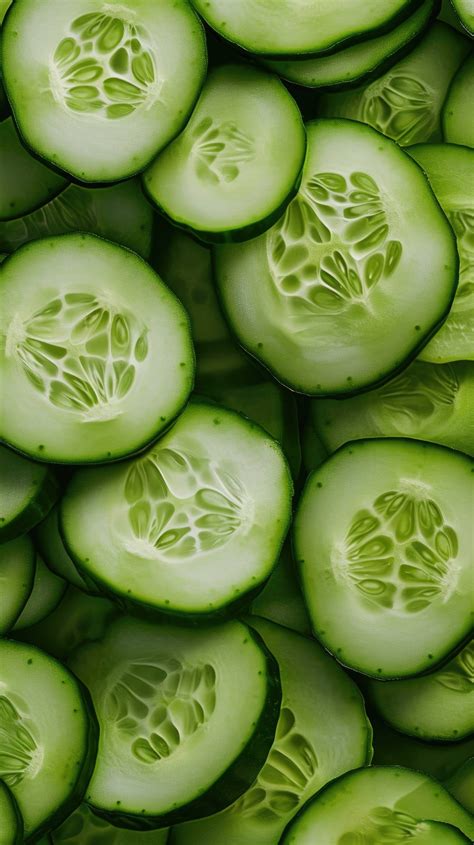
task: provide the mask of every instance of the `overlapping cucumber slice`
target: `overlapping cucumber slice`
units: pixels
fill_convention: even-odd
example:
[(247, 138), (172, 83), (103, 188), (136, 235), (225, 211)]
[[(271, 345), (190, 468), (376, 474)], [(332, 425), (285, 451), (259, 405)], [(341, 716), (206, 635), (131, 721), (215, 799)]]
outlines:
[(1, 445), (0, 448), (0, 544), (25, 534), (46, 516), (59, 496), (59, 484), (54, 472), (43, 464), (35, 463)]
[(29, 536), (22, 536), (0, 545), (0, 636), (6, 634), (14, 625), (26, 604), (33, 588), (35, 573), (35, 562), (36, 556), (32, 541)]

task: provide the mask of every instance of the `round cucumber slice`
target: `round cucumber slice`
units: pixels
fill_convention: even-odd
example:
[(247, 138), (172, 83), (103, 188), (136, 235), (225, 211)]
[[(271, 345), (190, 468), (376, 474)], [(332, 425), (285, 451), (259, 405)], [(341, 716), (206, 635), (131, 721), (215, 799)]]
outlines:
[(465, 29), (469, 32), (469, 34), (474, 36), (474, 8), (472, 0), (451, 0), (455, 12)]
[(126, 830), (115, 827), (93, 813), (86, 803), (82, 803), (63, 824), (51, 834), (53, 845), (90, 845), (129, 845), (167, 845), (169, 829), (149, 831)]
[(90, 592), (90, 587), (79, 573), (75, 565), (65, 549), (59, 530), (59, 508), (55, 507), (50, 512), (47, 518), (34, 530), (34, 538), (37, 549), (49, 568), (54, 573), (77, 588), (86, 592)]
[(244, 244), (216, 247), (216, 276), (225, 312), (241, 343), (284, 384), (300, 392), (315, 395), (353, 394), (385, 379), (408, 364), (445, 318), (455, 292), (458, 260), (454, 236), (433, 195), (424, 174), (397, 145), (369, 127), (348, 120), (318, 120), (307, 124), (308, 150), (300, 191), (280, 220), (265, 235)]
[(23, 825), (20, 812), (13, 796), (6, 784), (0, 781), (0, 845), (22, 845), (23, 841)]
[[(469, 841), (474, 833), (474, 820), (449, 794), (440, 784), (425, 775), (400, 767), (373, 767), (347, 773), (334, 781), (307, 803), (296, 819), (288, 827), (281, 841), (281, 845), (313, 845), (316, 841), (329, 845), (351, 845), (360, 841), (384, 844), (410, 842), (434, 845), (448, 845)], [(433, 821), (447, 824), (459, 829), (457, 833), (451, 829), (444, 838), (446, 832), (431, 826)], [(429, 838), (430, 831), (434, 838)]]
[(4, 635), (12, 628), (26, 604), (33, 588), (35, 573), (35, 553), (33, 545), (29, 537), (22, 536), (0, 546), (0, 636)]
[[(194, 363), (188, 319), (180, 303), (145, 262), (132, 252), (92, 235), (71, 234), (42, 239), (23, 246), (0, 266), (0, 293), (2, 318), (6, 336), (0, 351), (0, 369), (5, 395), (15, 395), (16, 403), (4, 403), (0, 420), (0, 435), (14, 448), (45, 461), (84, 463), (114, 460), (138, 450), (157, 437), (181, 410), (192, 387)], [(21, 417), (15, 410), (22, 407)]]
[(45, 517), (59, 496), (59, 487), (57, 479), (51, 469), (43, 465), (34, 463), (4, 447), (0, 445), (0, 543), (8, 541), (22, 534), (26, 533)]
[(461, 804), (474, 816), (474, 755), (465, 761), (466, 762), (459, 766), (446, 782), (445, 785), (448, 790), (456, 799)]
[(278, 444), (258, 426), (232, 411), (203, 402), (196, 402), (189, 405), (170, 431), (154, 446), (139, 458), (109, 467), (80, 472), (73, 477), (61, 506), (61, 528), (67, 549), (79, 568), (109, 593), (149, 611), (200, 618), (233, 612), (236, 606), (250, 601), (251, 595), (269, 576), (277, 560), (290, 521), (292, 484), (286, 461)]
[(472, 502), (474, 491), (473, 460), (464, 454), (418, 440), (389, 439), (357, 440), (342, 447), (310, 476), (301, 498), (294, 526), (295, 549), (308, 610), (317, 637), (342, 663), (367, 675), (382, 678), (406, 677), (426, 671), (440, 663), (468, 637), (473, 616), (472, 575)]
[(65, 592), (67, 585), (66, 581), (54, 574), (44, 563), (38, 555), (36, 559), (34, 582), (32, 590), (24, 607), (13, 628), (15, 632), (31, 626), (48, 616), (57, 606)]
[(87, 693), (72, 674), (58, 662), (31, 645), (0, 639), (0, 734), (2, 741), (2, 753), (0, 757), (0, 776), (10, 788), (17, 802), (24, 821), (25, 839), (35, 837), (61, 823), (82, 798), (93, 767), (97, 744), (97, 727)]
[(239, 241), (254, 237), (269, 228), (281, 215), (298, 188), (305, 156), (306, 140), (304, 127), (298, 107), (283, 84), (274, 76), (251, 66), (229, 65), (211, 70), (193, 115), (182, 134), (162, 152), (144, 174), (143, 183), (150, 198), (174, 223), (192, 231), (205, 241), (216, 242)]
[(206, 72), (206, 45), (202, 26), (186, 0), (136, 0), (114, 4), (103, 0), (52, 0), (47, 8), (33, 0), (23, 0), (13, 6), (3, 27), (1, 56), (5, 87), (22, 137), (35, 152), (51, 163), (84, 182), (110, 182), (126, 178), (138, 172), (181, 130), (196, 100)]
[(163, 827), (167, 824), (208, 815), (231, 803), (251, 784), (264, 762), (273, 741), (280, 708), (281, 692), (277, 665), (257, 634), (238, 621), (193, 630), (167, 625), (154, 625), (123, 616), (111, 624), (102, 640), (83, 646), (74, 653), (70, 661), (73, 670), (89, 688), (98, 715), (101, 731), (100, 747), (94, 772), (85, 798), (96, 812), (115, 824), (136, 829)]
[(474, 56), (472, 52), (462, 65), (452, 82), (443, 109), (442, 119), (443, 127), (443, 135), (446, 142), (474, 148), (474, 119), (472, 115), (472, 92), (474, 84)]

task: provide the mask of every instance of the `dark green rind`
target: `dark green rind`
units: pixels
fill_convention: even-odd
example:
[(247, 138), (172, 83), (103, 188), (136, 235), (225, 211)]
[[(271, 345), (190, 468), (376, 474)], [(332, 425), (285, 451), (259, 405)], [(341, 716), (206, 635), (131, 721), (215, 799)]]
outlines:
[(447, 789), (455, 797), (458, 802), (474, 815), (474, 756), (469, 758), (451, 774), (444, 784)]
[(58, 479), (53, 470), (48, 470), (42, 483), (38, 490), (25, 509), (6, 525), (0, 525), (0, 544), (14, 539), (18, 536), (25, 534), (32, 529), (46, 517), (59, 498), (61, 492), (61, 488)]
[[(15, 825), (14, 837), (6, 845), (23, 845), (24, 840), (23, 821), (18, 805), (13, 795), (6, 784), (2, 781), (0, 781), (0, 794), (3, 793), (13, 813), (16, 824)], [(1, 817), (0, 822), (2, 822)]]
[(458, 5), (458, 0), (450, 0), (456, 18), (461, 24), (464, 30), (472, 37), (474, 37), (474, 7), (472, 7), (469, 20), (465, 16), (462, 9)]

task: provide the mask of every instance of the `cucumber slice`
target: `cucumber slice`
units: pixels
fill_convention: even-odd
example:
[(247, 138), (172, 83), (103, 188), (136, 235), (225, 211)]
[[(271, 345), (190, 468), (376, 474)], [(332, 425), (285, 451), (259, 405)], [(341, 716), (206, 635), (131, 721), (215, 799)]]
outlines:
[(0, 0), (0, 24), (2, 24), (7, 11), (10, 6), (12, 2), (12, 0)]
[(439, 10), (440, 0), (423, 0), (422, 4), (409, 17), (402, 21), (390, 31), (340, 50), (331, 55), (307, 59), (286, 60), (276, 61), (266, 60), (264, 64), (284, 79), (308, 88), (342, 88), (365, 82), (386, 72), (407, 50), (412, 49), (414, 41), (422, 35)]
[(84, 188), (71, 184), (57, 197), (36, 211), (23, 217), (0, 224), (0, 249), (10, 253), (28, 241), (43, 237), (75, 231), (85, 231), (94, 233), (134, 250), (145, 258), (150, 256), (152, 238), (153, 212), (142, 191), (139, 180), (131, 180), (111, 187), (98, 189)]
[(52, 833), (52, 839), (53, 845), (100, 845), (167, 845), (169, 829), (142, 832), (134, 830), (121, 829), (113, 826), (103, 819), (92, 813), (87, 804), (82, 803), (59, 828)]
[(182, 128), (195, 103), (206, 72), (206, 46), (202, 26), (186, 0), (135, 0), (128, 4), (108, 3), (104, 0), (50, 0), (47, 9), (35, 0), (23, 0), (13, 6), (3, 28), (1, 57), (5, 87), (20, 131), (27, 144), (46, 160), (84, 182), (111, 182), (126, 178), (142, 170), (151, 160)]
[(474, 815), (474, 757), (471, 757), (461, 766), (456, 770), (446, 782), (445, 785), (448, 790), (456, 799), (459, 803), (467, 809), (470, 813)]
[(13, 796), (6, 784), (0, 781), (0, 845), (22, 845), (23, 841), (23, 825), (20, 812)]
[[(288, 545), (284, 545), (279, 562), (262, 591), (252, 603), (251, 608), (252, 614), (259, 616), (306, 635), (311, 635), (311, 626), (300, 589), (296, 577), (296, 571)], [(252, 625), (254, 618), (249, 618)]]
[(35, 573), (35, 552), (30, 537), (22, 536), (0, 546), (0, 636), (4, 635), (12, 628), (26, 604), (33, 588)]
[(200, 619), (234, 612), (237, 605), (249, 603), (252, 594), (269, 576), (278, 558), (290, 521), (292, 485), (288, 468), (279, 445), (259, 427), (234, 412), (203, 402), (196, 402), (188, 406), (170, 432), (140, 458), (110, 467), (78, 472), (73, 478), (61, 505), (61, 528), (67, 549), (79, 569), (99, 584), (102, 589), (145, 610)]
[[(141, 449), (169, 425), (185, 404), (193, 382), (193, 353), (187, 317), (180, 303), (142, 259), (121, 247), (88, 234), (70, 234), (43, 239), (25, 245), (1, 265), (1, 308), (5, 339), (0, 349), (0, 369), (5, 395), (15, 395), (16, 403), (4, 403), (0, 424), (0, 435), (14, 448), (45, 461), (84, 463), (114, 460)], [(19, 418), (16, 408), (23, 408)]]
[(441, 10), (438, 16), (438, 19), (447, 23), (452, 27), (456, 29), (463, 34), (465, 34), (465, 29), (462, 25), (457, 15), (454, 10), (451, 0), (442, 0)]
[(472, 186), (474, 185), (474, 150), (452, 145), (420, 145), (407, 150), (420, 165), (427, 175), (434, 192), (456, 235), (460, 260), (459, 279), (456, 295), (447, 320), (419, 355), (424, 360), (441, 363), (456, 360), (474, 360), (474, 206)]
[(465, 841), (465, 837), (457, 840), (450, 832), (450, 839), (443, 838), (443, 833), (431, 839), (426, 838), (430, 830), (424, 819), (446, 823), (458, 828), (468, 837), (474, 836), (474, 820), (449, 794), (439, 783), (420, 773), (399, 767), (373, 767), (347, 773), (330, 784), (320, 793), (307, 803), (295, 821), (290, 823), (281, 841), (281, 845), (313, 845), (316, 841), (329, 845), (351, 845), (360, 841), (379, 843), (386, 845), (399, 842), (428, 843), (432, 845), (446, 845)]
[(191, 0), (192, 4), (210, 26), (224, 38), (253, 53), (267, 55), (315, 54), (332, 52), (349, 44), (391, 29), (420, 4), (421, 0), (384, 0), (383, 4), (375, 0), (339, 0), (336, 8), (333, 0), (319, 0), (317, 5), (297, 0), (274, 0), (270, 3), (257, 3), (253, 0), (241, 0), (237, 3), (233, 0)]
[(22, 534), (26, 533), (46, 516), (59, 496), (59, 486), (56, 477), (50, 468), (43, 465), (34, 463), (4, 447), (0, 445), (0, 543), (8, 541)]
[(312, 419), (308, 417), (305, 421), (302, 440), (302, 455), (303, 465), (307, 473), (311, 472), (320, 466), (327, 458), (328, 452), (320, 436), (316, 429)]
[(474, 641), (472, 641), (449, 663), (432, 674), (405, 681), (381, 682), (373, 681), (369, 682), (369, 693), (376, 708), (384, 720), (397, 730), (430, 741), (456, 741), (474, 733)]
[(325, 94), (318, 101), (318, 115), (325, 117), (349, 118), (368, 124), (403, 146), (430, 141), (441, 141), (441, 130), (440, 115), (449, 86), (457, 70), (469, 51), (469, 40), (446, 24), (436, 21), (418, 45), (404, 58), (396, 64), (384, 75), (367, 85), (347, 92)]
[(27, 214), (50, 200), (66, 187), (67, 181), (31, 156), (23, 147), (19, 138), (12, 117), (0, 122), (0, 221), (5, 221)]
[(462, 453), (419, 441), (398, 439), (358, 440), (343, 446), (310, 476), (299, 505), (294, 528), (295, 549), (308, 610), (317, 637), (342, 663), (367, 675), (382, 678), (405, 677), (430, 670), (459, 648), (469, 635), (472, 618), (472, 501), (474, 486), (473, 461)]
[(400, 436), (430, 441), (474, 455), (474, 362), (456, 362), (449, 364), (431, 364), (416, 360), (397, 377), (379, 388), (344, 400), (316, 400), (311, 403), (311, 415), (314, 426), (328, 452), (332, 452), (350, 440), (373, 437)]
[(464, 62), (452, 81), (443, 109), (442, 117), (443, 133), (444, 140), (449, 143), (463, 145), (474, 148), (474, 117), (472, 111), (472, 92), (474, 84), (474, 55), (472, 52)]
[(71, 668), (89, 687), (98, 715), (101, 731), (99, 753), (86, 798), (95, 811), (112, 823), (135, 829), (147, 829), (208, 815), (232, 803), (251, 784), (264, 762), (273, 741), (280, 708), (281, 692), (277, 665), (258, 635), (238, 621), (191, 631), (170, 625), (157, 626), (123, 616), (110, 625), (103, 640), (83, 646), (74, 653), (70, 661)]
[[(367, 126), (347, 120), (319, 120), (308, 123), (308, 151), (300, 192), (279, 222), (263, 236), (243, 244), (218, 246), (215, 255), (216, 276), (225, 312), (241, 343), (284, 384), (300, 392), (316, 395), (354, 393), (385, 380), (414, 357), (444, 319), (453, 299), (459, 263), (453, 234), (435, 199), (424, 175), (398, 146)], [(420, 247), (430, 242), (430, 251)]]
[(455, 12), (463, 26), (469, 33), (469, 34), (474, 36), (474, 6), (472, 0), (451, 0)]
[(300, 111), (284, 85), (274, 76), (251, 66), (241, 65), (226, 65), (210, 72), (193, 115), (182, 134), (161, 153), (144, 174), (143, 184), (150, 198), (173, 223), (193, 231), (203, 240), (213, 242), (239, 241), (254, 237), (267, 229), (279, 218), (298, 189), (305, 155), (306, 137)]
[(55, 507), (50, 512), (48, 516), (34, 531), (34, 538), (37, 549), (49, 568), (58, 576), (79, 589), (87, 592), (90, 591), (89, 585), (79, 573), (75, 565), (65, 549), (59, 530), (59, 508)]
[(5, 781), (13, 793), (23, 817), (26, 839), (37, 838), (44, 832), (63, 821), (81, 799), (91, 774), (97, 748), (97, 727), (88, 696), (74, 676), (58, 662), (34, 647), (17, 642), (0, 639), (0, 732), (3, 753), (0, 757), (0, 778)]
[(18, 631), (35, 624), (49, 615), (57, 606), (65, 592), (67, 584), (64, 580), (53, 573), (44, 563), (38, 555), (36, 559), (34, 582), (31, 593), (13, 628), (14, 632)]

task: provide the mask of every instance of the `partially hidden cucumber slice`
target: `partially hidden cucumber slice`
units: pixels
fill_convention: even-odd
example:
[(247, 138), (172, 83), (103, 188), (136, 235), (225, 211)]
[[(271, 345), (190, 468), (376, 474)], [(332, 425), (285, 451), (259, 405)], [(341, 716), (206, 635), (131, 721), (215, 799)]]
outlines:
[(474, 816), (474, 756), (469, 758), (466, 762), (455, 771), (445, 783), (446, 788), (456, 799), (463, 806)]
[(444, 140), (449, 143), (474, 147), (474, 117), (472, 109), (472, 94), (474, 83), (474, 55), (472, 52), (464, 62), (451, 83), (447, 97), (444, 104), (442, 118)]
[(8, 640), (0, 640), (0, 733), (2, 740), (2, 754), (0, 758), (0, 776), (10, 788), (19, 806), (24, 822), (26, 840), (39, 835), (62, 822), (82, 798), (93, 768), (97, 744), (97, 727), (88, 695), (73, 675), (57, 661), (32, 646)]
[[(250, 612), (255, 615), (279, 624), (303, 634), (311, 635), (311, 626), (296, 575), (296, 567), (292, 559), (288, 543), (283, 548), (279, 562), (262, 591), (252, 603)], [(254, 617), (249, 617), (252, 624)]]
[(474, 8), (472, 0), (451, 0), (451, 2), (456, 14), (464, 27), (471, 35), (474, 35)]
[(96, 812), (115, 824), (136, 829), (160, 828), (170, 823), (200, 817), (219, 810), (236, 800), (252, 782), (263, 764), (273, 741), (280, 708), (281, 692), (277, 665), (257, 635), (240, 622), (231, 621), (222, 625), (190, 630), (169, 625), (155, 625), (124, 617), (111, 624), (102, 640), (83, 646), (74, 653), (70, 661), (71, 668), (89, 687), (99, 719), (101, 735), (97, 762), (85, 798)]
[[(469, 40), (444, 23), (436, 21), (421, 41), (409, 54), (394, 65), (388, 72), (369, 84), (347, 92), (327, 93), (318, 100), (317, 114), (324, 117), (343, 117), (367, 123), (403, 146), (441, 140), (441, 111), (450, 83), (469, 51)], [(441, 54), (444, 61), (438, 60)]]
[(441, 663), (469, 637), (473, 614), (472, 577), (472, 504), (474, 492), (473, 460), (462, 453), (417, 440), (388, 439), (358, 440), (344, 445), (310, 476), (302, 496), (294, 524), (295, 551), (309, 614), (317, 637), (343, 663), (360, 672), (379, 678), (405, 677), (427, 671)]
[(181, 615), (184, 619), (203, 618), (233, 612), (236, 606), (250, 601), (253, 592), (263, 585), (277, 561), (290, 521), (292, 484), (286, 461), (279, 445), (258, 426), (232, 411), (204, 402), (192, 402), (172, 428), (155, 446), (135, 460), (75, 474), (61, 503), (61, 528), (67, 549), (79, 568), (108, 592), (149, 612)]
[[(5, 395), (15, 395), (16, 403), (4, 403), (0, 417), (0, 436), (16, 449), (45, 461), (84, 463), (113, 460), (143, 448), (171, 423), (187, 400), (193, 381), (194, 359), (187, 316), (181, 305), (146, 262), (130, 251), (90, 234), (67, 234), (27, 243), (0, 266), (0, 292), (3, 342), (0, 347), (0, 369)], [(22, 416), (15, 410), (21, 404)]]
[(432, 364), (417, 360), (398, 376), (381, 387), (343, 400), (314, 400), (311, 404), (311, 417), (317, 433), (328, 451), (332, 452), (348, 441), (371, 437), (402, 436), (438, 443), (467, 453), (474, 456), (474, 362), (455, 362), (448, 364)]
[[(474, 820), (449, 794), (439, 783), (420, 773), (399, 767), (372, 767), (349, 773), (335, 780), (305, 806), (294, 822), (289, 825), (280, 845), (312, 845), (317, 842), (333, 845), (355, 845), (358, 841), (379, 843), (385, 845), (404, 842), (423, 845), (455, 845), (470, 841), (474, 833)], [(445, 824), (452, 826), (447, 831), (443, 830)], [(432, 826), (433, 821), (443, 824)]]
[[(349, 120), (317, 120), (307, 124), (308, 150), (300, 191), (280, 220), (266, 234), (246, 243), (215, 247), (216, 278), (226, 314), (241, 343), (284, 384), (300, 392), (317, 395), (356, 393), (388, 378), (390, 374), (406, 366), (444, 320), (454, 295), (459, 265), (453, 233), (435, 199), (424, 174), (398, 146), (369, 127)], [(421, 248), (429, 241), (430, 251)]]
[(23, 0), (13, 6), (3, 26), (1, 57), (5, 86), (21, 135), (34, 151), (52, 164), (84, 182), (110, 182), (126, 178), (138, 172), (181, 130), (195, 102), (206, 72), (206, 47), (202, 26), (188, 3), (183, 0), (136, 0), (110, 4), (104, 0), (51, 0), (47, 8), (33, 0)]
[(4, 635), (12, 628), (26, 604), (32, 591), (35, 574), (35, 551), (31, 539), (27, 536), (22, 536), (4, 544), (0, 545), (0, 636)]
[(22, 534), (26, 533), (46, 516), (59, 496), (59, 485), (56, 477), (51, 469), (42, 464), (36, 464), (0, 445), (0, 543), (8, 541)]
[(211, 70), (193, 115), (181, 135), (164, 150), (146, 171), (143, 178), (144, 187), (152, 201), (176, 224), (193, 231), (206, 242), (240, 241), (254, 237), (269, 228), (280, 216), (297, 191), (305, 156), (306, 140), (304, 127), (299, 109), (284, 85), (274, 76), (252, 66), (228, 65)]
[(313, 420), (309, 414), (305, 421), (302, 437), (302, 459), (304, 467), (308, 473), (319, 467), (328, 456), (328, 451), (321, 438), (317, 430)]
[(32, 590), (24, 607), (13, 628), (14, 632), (18, 631), (35, 624), (49, 615), (57, 606), (65, 592), (67, 585), (66, 581), (56, 575), (46, 566), (41, 557), (37, 556), (36, 560), (34, 581)]
[(37, 526), (34, 532), (35, 546), (51, 571), (80, 590), (95, 592), (80, 574), (65, 548), (59, 530), (59, 507), (54, 507), (43, 522)]
[(251, 618), (250, 623), (258, 632), (277, 660), (280, 667), (282, 687), (282, 703), (275, 741), (265, 763), (251, 787), (231, 806), (217, 815), (174, 828), (171, 835), (171, 845), (193, 845), (200, 843), (211, 845), (277, 845), (285, 826), (305, 801), (329, 781), (346, 771), (366, 764), (370, 760), (371, 728), (366, 716), (362, 697), (356, 686), (316, 642), (265, 620)]
[(0, 781), (0, 845), (22, 845), (23, 841), (23, 824), (21, 815), (17, 804), (12, 794), (4, 782)]
[(51, 838), (54, 845), (100, 845), (140, 845), (167, 845), (169, 829), (150, 831), (142, 831), (121, 829), (112, 825), (92, 812), (86, 803), (82, 803), (62, 825), (53, 832)]

